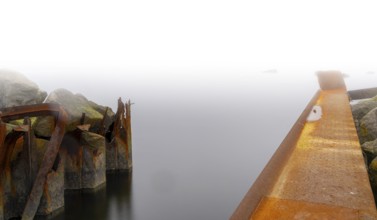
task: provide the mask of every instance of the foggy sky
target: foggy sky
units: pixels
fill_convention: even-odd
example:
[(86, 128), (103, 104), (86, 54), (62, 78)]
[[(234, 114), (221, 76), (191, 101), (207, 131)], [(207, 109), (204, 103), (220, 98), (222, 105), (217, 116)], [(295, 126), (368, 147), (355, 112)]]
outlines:
[(185, 70), (210, 71), (248, 72), (272, 69), (307, 72), (326, 69), (339, 69), (350, 72), (367, 72), (376, 70), (375, 58), (377, 33), (374, 28), (377, 17), (373, 1), (327, 1), (323, 0), (309, 1), (288, 0), (284, 1), (245, 1), (241, 0), (231, 1), (196, 0), (187, 2), (168, 0), (157, 1), (145, 0), (131, 2), (114, 0), (106, 1), (70, 0), (61, 2), (42, 0), (33, 1), (20, 0), (16, 1), (1, 1), (0, 6), (0, 67), (18, 70), (23, 72), (30, 71), (55, 73), (60, 69), (65, 69), (64, 74), (76, 75), (84, 70), (100, 69), (109, 74), (114, 69), (159, 73), (164, 72), (178, 73)]
[[(280, 1), (246, 1), (241, 0), (225, 1), (201, 0), (184, 1), (164, 0), (117, 1), (73, 0), (61, 1), (41, 0), (31, 1), (16, 0), (0, 2), (0, 69), (8, 69), (20, 72), (49, 92), (57, 88), (66, 88), (101, 104), (115, 107), (117, 98), (130, 99), (135, 102), (133, 106), (134, 182), (134, 208), (136, 219), (148, 219), (148, 210), (162, 215), (153, 215), (153, 219), (168, 219), (164, 214), (175, 215), (173, 219), (225, 219), (230, 215), (318, 88), (315, 72), (319, 70), (339, 70), (350, 76), (345, 79), (349, 89), (376, 87), (377, 78), (375, 56), (377, 49), (377, 33), (374, 27), (377, 16), (373, 1), (300, 1), (296, 0)], [(169, 181), (169, 192), (162, 193), (155, 189), (156, 177), (160, 181), (161, 172)], [(156, 201), (150, 198), (158, 198), (164, 202)]]

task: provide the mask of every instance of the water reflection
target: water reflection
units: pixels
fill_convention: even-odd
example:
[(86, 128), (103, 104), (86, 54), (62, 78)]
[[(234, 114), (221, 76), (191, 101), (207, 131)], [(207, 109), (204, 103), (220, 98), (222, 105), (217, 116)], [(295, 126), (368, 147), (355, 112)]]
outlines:
[(107, 175), (107, 183), (106, 187), (107, 197), (107, 218), (104, 219), (133, 219), (132, 198), (132, 173), (121, 172), (119, 173), (112, 173)]
[(62, 213), (51, 219), (58, 220), (89, 219), (93, 220), (114, 219), (133, 219), (132, 206), (132, 173), (121, 172), (119, 173), (113, 173), (107, 174), (107, 183), (94, 191), (65, 191), (65, 207)]

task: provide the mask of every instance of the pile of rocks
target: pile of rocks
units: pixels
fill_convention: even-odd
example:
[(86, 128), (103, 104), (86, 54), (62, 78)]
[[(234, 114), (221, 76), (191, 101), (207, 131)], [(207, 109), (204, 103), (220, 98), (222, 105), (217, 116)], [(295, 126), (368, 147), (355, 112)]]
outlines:
[(372, 188), (375, 194), (377, 194), (377, 95), (375, 97), (361, 101), (356, 104), (351, 105), (353, 115), (361, 146), (363, 151), (366, 164), (368, 168), (369, 175)]
[[(46, 215), (64, 206), (64, 190), (71, 189), (94, 189), (106, 183), (106, 171), (122, 170), (131, 172), (132, 166), (132, 151), (130, 119), (130, 103), (124, 105), (119, 98), (118, 105), (118, 110), (116, 114), (109, 107), (99, 105), (87, 99), (82, 95), (73, 93), (65, 89), (58, 89), (48, 94), (40, 89), (36, 84), (19, 73), (7, 71), (0, 71), (0, 109), (15, 106), (48, 103), (56, 103), (61, 105), (65, 110), (68, 116), (65, 135), (61, 144), (60, 151), (53, 168), (46, 178), (44, 191), (37, 214)], [(31, 187), (43, 158), (46, 147), (55, 126), (55, 119), (51, 116), (31, 118), (32, 126), (31, 150), (29, 155), (24, 139), (20, 137), (10, 155), (7, 155), (5, 170), (0, 183), (0, 193), (2, 197), (0, 203), (0, 220), (20, 216), (26, 203)], [(11, 132), (14, 126), (23, 124), (23, 119), (6, 123), (7, 134)]]

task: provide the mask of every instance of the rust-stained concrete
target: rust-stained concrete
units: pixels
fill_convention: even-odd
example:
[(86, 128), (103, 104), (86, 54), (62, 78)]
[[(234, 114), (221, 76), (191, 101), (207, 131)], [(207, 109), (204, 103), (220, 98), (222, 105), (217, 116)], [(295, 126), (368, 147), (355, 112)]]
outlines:
[[(257, 180), (233, 215), (230, 219), (377, 219), (375, 204), (353, 119), (346, 89), (339, 80), (344, 81), (335, 72), (328, 78), (335, 82), (334, 86), (323, 78), (319, 80), (322, 90), (319, 91), (318, 96), (308, 106), (292, 130)], [(303, 117), (308, 115), (307, 109), (314, 106), (320, 106), (322, 110), (322, 116), (319, 120), (313, 121), (302, 120)], [(288, 137), (298, 135), (296, 142)], [(272, 171), (271, 167), (278, 168)]]

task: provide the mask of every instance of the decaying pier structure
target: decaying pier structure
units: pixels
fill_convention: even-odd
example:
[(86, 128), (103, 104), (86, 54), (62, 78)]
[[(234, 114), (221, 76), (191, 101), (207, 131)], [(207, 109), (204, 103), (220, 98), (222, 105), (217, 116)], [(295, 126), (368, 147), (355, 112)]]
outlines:
[[(110, 109), (100, 107), (91, 103), (98, 111), (88, 110), (74, 106), (70, 109), (58, 104), (48, 103), (13, 107), (1, 109), (0, 118), (0, 220), (5, 220), (15, 217), (22, 217), (22, 219), (33, 219), (35, 215), (48, 215), (64, 206), (64, 190), (71, 189), (94, 189), (106, 182), (106, 171), (124, 170), (130, 172), (132, 167), (131, 112), (131, 101), (124, 104), (119, 97), (118, 104), (118, 109), (115, 115), (109, 114)], [(81, 118), (74, 117), (76, 109), (84, 109)], [(103, 118), (99, 120), (93, 120), (93, 116), (87, 117), (89, 113)]]
[[(360, 145), (358, 135), (352, 115), (349, 97), (341, 72), (320, 72), (318, 75), (320, 88), (301, 115), (243, 199), (231, 217), (232, 220), (241, 219), (368, 219), (377, 219), (375, 202), (368, 177), (367, 170)], [(362, 98), (374, 91), (369, 90), (350, 93), (356, 98)]]

